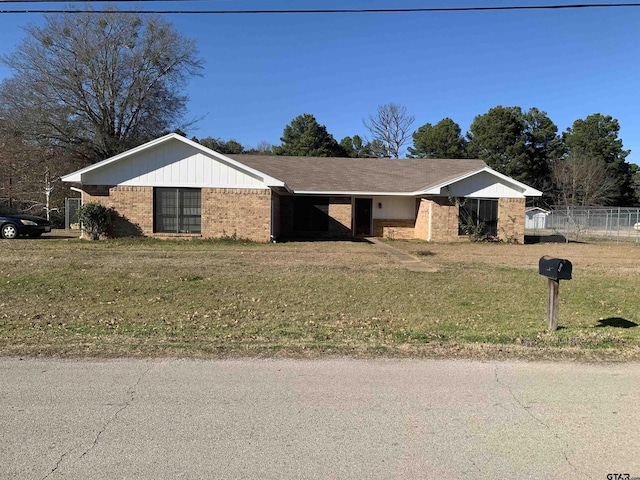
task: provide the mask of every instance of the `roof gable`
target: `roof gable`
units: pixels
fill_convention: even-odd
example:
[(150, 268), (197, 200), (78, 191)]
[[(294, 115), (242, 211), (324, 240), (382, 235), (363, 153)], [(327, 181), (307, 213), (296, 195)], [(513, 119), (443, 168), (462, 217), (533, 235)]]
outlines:
[(62, 181), (98, 185), (126, 185), (202, 187), (246, 188), (265, 188), (285, 185), (279, 181), (177, 134), (170, 134), (62, 177)]
[(535, 189), (512, 178), (495, 171), (486, 165), (485, 167), (477, 171), (468, 173), (454, 179), (450, 179), (428, 189), (422, 192), (426, 194), (443, 195), (455, 197), (488, 198), (519, 198), (529, 196), (541, 196), (543, 193)]

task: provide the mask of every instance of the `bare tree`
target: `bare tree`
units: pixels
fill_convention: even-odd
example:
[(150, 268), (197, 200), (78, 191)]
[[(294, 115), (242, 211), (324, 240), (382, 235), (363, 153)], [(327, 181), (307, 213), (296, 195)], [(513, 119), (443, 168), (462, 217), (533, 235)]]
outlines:
[(394, 103), (387, 103), (389, 104), (379, 105), (375, 116), (370, 115), (368, 120), (363, 120), (364, 126), (370, 131), (374, 141), (381, 141), (385, 148), (385, 156), (392, 158), (398, 158), (402, 147), (410, 138), (411, 134), (411, 127), (415, 119), (413, 115), (408, 115), (406, 107), (398, 105)]
[(53, 212), (60, 211), (65, 197), (68, 193), (68, 187), (61, 182), (60, 176), (84, 164), (81, 159), (73, 157), (72, 152), (63, 148), (44, 147), (40, 144), (32, 142), (27, 142), (22, 138), (11, 135), (0, 121), (0, 205), (12, 207), (22, 211), (45, 215), (50, 219)]
[(6, 206), (13, 207), (13, 200), (15, 196), (16, 184), (17, 177), (16, 172), (16, 160), (13, 156), (14, 146), (15, 139), (6, 135), (0, 123), (0, 206)]
[(262, 153), (270, 153), (272, 150), (272, 145), (268, 142), (266, 140), (263, 140), (259, 141), (255, 148), (256, 151)]
[(0, 206), (6, 206), (34, 214), (46, 216), (51, 219), (51, 213), (60, 212), (65, 198), (69, 192), (69, 187), (61, 182), (61, 175), (85, 165), (87, 161), (74, 155), (72, 151), (61, 146), (54, 146), (27, 140), (11, 127), (0, 114)]
[(191, 76), (200, 74), (202, 64), (193, 41), (185, 38), (163, 19), (155, 16), (127, 14), (113, 10), (105, 12), (79, 12), (46, 17), (45, 25), (30, 25), (25, 29), (27, 36), (14, 53), (0, 59), (15, 72), (12, 78), (5, 79), (0, 87), (0, 110), (7, 121), (29, 141), (54, 146), (63, 146), (84, 156), (89, 163), (109, 157), (157, 136), (162, 132), (176, 127), (185, 114), (187, 98), (183, 88)]
[(241, 153), (245, 154), (254, 155), (272, 155), (273, 148), (271, 144), (264, 140), (261, 140), (254, 148), (244, 149)]
[(601, 205), (616, 197), (618, 193), (617, 183), (608, 171), (605, 162), (579, 151), (573, 151), (563, 159), (553, 163), (552, 174), (559, 191), (559, 202), (568, 207)]

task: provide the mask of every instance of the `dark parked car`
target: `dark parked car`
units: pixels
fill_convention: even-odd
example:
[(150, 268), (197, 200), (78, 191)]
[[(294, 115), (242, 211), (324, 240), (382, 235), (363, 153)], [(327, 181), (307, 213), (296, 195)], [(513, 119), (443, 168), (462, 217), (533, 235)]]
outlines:
[(21, 213), (13, 209), (5, 207), (0, 207), (0, 237), (7, 239), (14, 239), (21, 235), (25, 235), (34, 238), (40, 237), (43, 233), (51, 231), (51, 224), (47, 219), (40, 217)]

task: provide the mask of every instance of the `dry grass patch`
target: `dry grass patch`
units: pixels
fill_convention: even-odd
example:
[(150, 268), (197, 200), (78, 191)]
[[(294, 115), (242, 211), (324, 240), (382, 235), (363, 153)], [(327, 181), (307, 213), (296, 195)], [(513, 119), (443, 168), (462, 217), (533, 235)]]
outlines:
[[(423, 242), (390, 242), (438, 269), (437, 273), (407, 272), (380, 249), (365, 242), (306, 242), (262, 245), (207, 241), (187, 242), (156, 241), (151, 239), (89, 242), (61, 239), (0, 241), (0, 355), (113, 356), (186, 356), (190, 357), (259, 356), (375, 355), (619, 359), (639, 359), (640, 336), (637, 293), (640, 289), (639, 245), (553, 245), (431, 244)], [(546, 254), (568, 258), (574, 263), (574, 280), (561, 284), (560, 331), (551, 334), (545, 331), (546, 282), (537, 273), (537, 260)]]

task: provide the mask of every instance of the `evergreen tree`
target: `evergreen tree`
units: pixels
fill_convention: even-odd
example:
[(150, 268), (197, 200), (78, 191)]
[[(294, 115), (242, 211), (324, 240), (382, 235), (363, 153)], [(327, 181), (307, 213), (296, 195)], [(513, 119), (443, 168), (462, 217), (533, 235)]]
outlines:
[(282, 144), (273, 148), (274, 155), (305, 156), (328, 157), (344, 157), (348, 156), (344, 149), (337, 142), (332, 135), (328, 133), (325, 126), (319, 124), (313, 115), (309, 114), (304, 114), (293, 119), (291, 123), (285, 127), (283, 134), (281, 138)]
[(364, 142), (360, 136), (356, 135), (352, 137), (346, 136), (340, 141), (340, 145), (344, 150), (347, 156), (354, 158), (381, 158), (385, 156), (385, 151), (384, 147), (380, 141)]
[(631, 150), (624, 150), (622, 139), (618, 138), (620, 127), (618, 120), (606, 115), (596, 113), (586, 117), (586, 119), (578, 119), (563, 134), (563, 139), (569, 152), (579, 152), (595, 159), (603, 161), (617, 186), (618, 192), (609, 203), (613, 205), (636, 205), (638, 201), (634, 187), (634, 168), (625, 160)]
[(410, 158), (440, 158), (447, 159), (466, 158), (466, 141), (461, 134), (461, 130), (459, 125), (449, 118), (444, 118), (435, 125), (428, 123), (420, 127), (413, 134), (413, 147), (408, 148)]
[(469, 157), (482, 159), (492, 168), (536, 188), (549, 192), (552, 184), (551, 173), (551, 164), (562, 155), (562, 143), (557, 134), (557, 126), (550, 120), (545, 112), (532, 108), (526, 113), (519, 107), (506, 107), (498, 106), (489, 110), (486, 114), (477, 116), (472, 124), (468, 133), (468, 153)]

